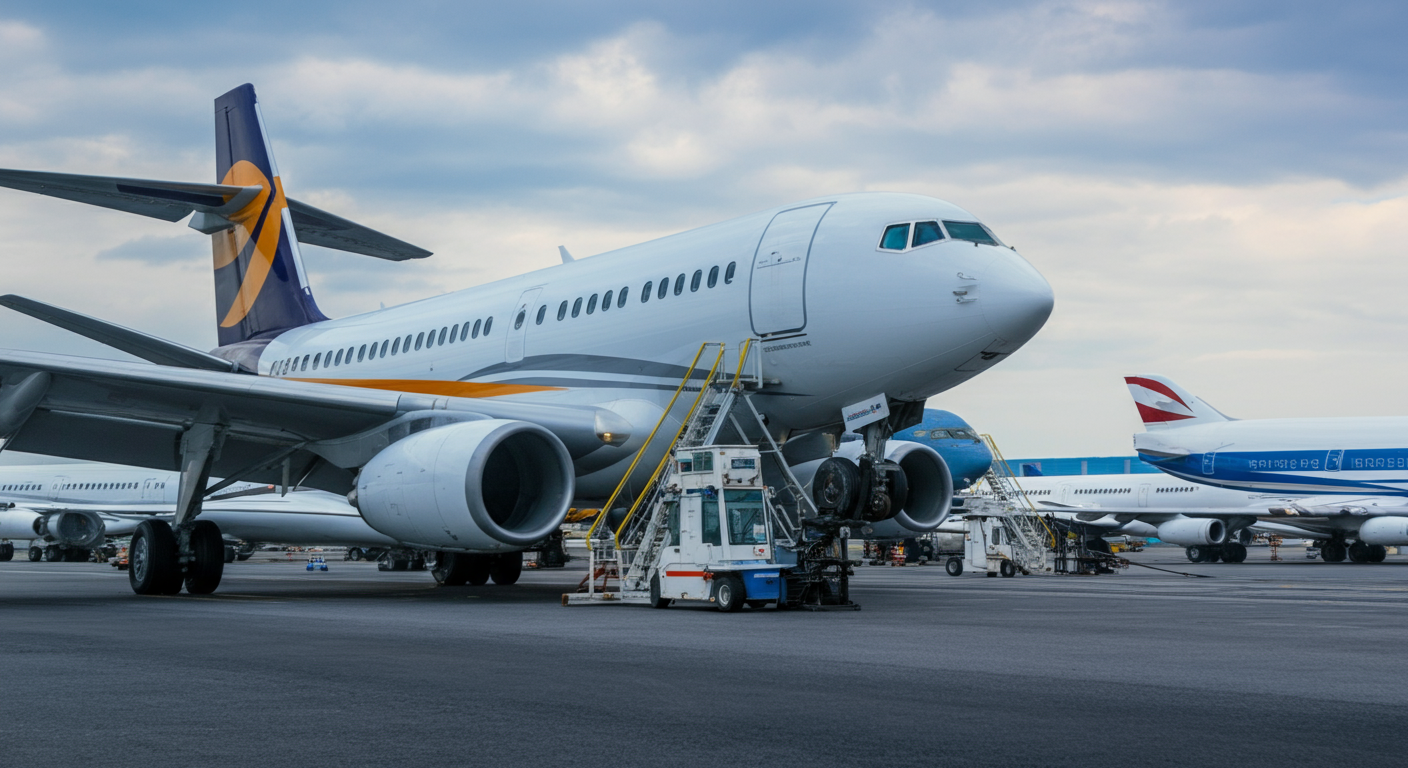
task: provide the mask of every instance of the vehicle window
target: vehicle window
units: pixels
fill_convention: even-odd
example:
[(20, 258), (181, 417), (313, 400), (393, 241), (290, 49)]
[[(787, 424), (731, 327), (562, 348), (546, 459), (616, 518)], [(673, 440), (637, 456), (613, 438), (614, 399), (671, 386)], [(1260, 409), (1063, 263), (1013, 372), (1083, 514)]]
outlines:
[(942, 223), (952, 238), (956, 240), (963, 240), (992, 245), (998, 245), (997, 241), (982, 225), (975, 222), (955, 222), (946, 220)]
[(442, 345), (446, 343), (446, 337), (448, 329), (443, 326), (439, 333), (437, 339), (437, 344)]
[(640, 302), (645, 303), (649, 301), (651, 296), (651, 292), (653, 285), (653, 281), (648, 281), (643, 287)]
[(887, 227), (884, 232), (880, 248), (890, 250), (901, 251), (905, 249), (909, 239), (910, 224), (898, 224)]
[(736, 262), (730, 262), (726, 269), (724, 280), (725, 284), (731, 284), (734, 278), (736, 269)]
[(669, 542), (666, 546), (680, 546), (680, 518), (678, 506), (678, 502), (673, 501), (666, 503), (665, 512), (668, 517)]
[(424, 333), (417, 333), (415, 340), (415, 350), (419, 350), (422, 348), (422, 344)]
[(341, 364), (343, 354), (342, 350), (338, 350), (334, 363), (335, 366)]
[(629, 287), (623, 287), (620, 291), (618, 296), (617, 305), (618, 308), (623, 308), (627, 301)]
[(547, 309), (546, 305), (541, 305), (536, 315), (535, 324), (540, 325), (544, 322), (546, 310)]
[(669, 287), (669, 279), (668, 277), (661, 280), (657, 294), (657, 299), (662, 299), (666, 297)]
[(716, 498), (702, 500), (702, 522), (701, 529), (703, 544), (721, 545), (721, 533), (718, 509), (718, 502)]
[(449, 342), (454, 343), (457, 339), (459, 331), (459, 324), (456, 324), (451, 327), (449, 334)]
[(914, 229), (912, 243), (912, 247), (916, 247), (944, 239), (944, 235), (937, 222), (933, 221), (925, 221), (923, 222), (918, 222), (914, 225)]
[(320, 360), (322, 356), (320, 352), (314, 356), (312, 370), (318, 370)]
[(575, 318), (579, 316), (582, 308), (583, 300), (580, 296), (575, 301), (572, 309), (571, 316)]
[(707, 283), (707, 287), (712, 288), (716, 286), (719, 273), (719, 268), (716, 264), (709, 271)]
[(687, 276), (682, 273), (677, 276), (673, 293), (678, 296), (682, 294), (686, 277)]
[[(361, 362), (364, 360), (366, 351), (368, 346), (364, 344), (359, 348), (357, 355), (357, 362)], [(376, 347), (373, 343), (373, 349)]]
[(483, 334), (487, 337), (490, 333), (493, 320), (492, 316), (485, 320)]
[(758, 490), (724, 490), (724, 499), (729, 528), (729, 539), (731, 544), (767, 544), (767, 539), (762, 492)]
[(514, 321), (514, 329), (517, 330), (521, 328), (526, 318), (526, 310), (520, 310), (517, 314)]
[(480, 335), (481, 320), (476, 320), (474, 324), (473, 328), (471, 332), (471, 338), (476, 338)]
[(557, 314), (557, 319), (560, 321), (565, 318), (568, 306), (568, 303), (565, 299), (560, 305)]
[(602, 311), (606, 311), (611, 307), (614, 291), (608, 290), (603, 296), (601, 305)]

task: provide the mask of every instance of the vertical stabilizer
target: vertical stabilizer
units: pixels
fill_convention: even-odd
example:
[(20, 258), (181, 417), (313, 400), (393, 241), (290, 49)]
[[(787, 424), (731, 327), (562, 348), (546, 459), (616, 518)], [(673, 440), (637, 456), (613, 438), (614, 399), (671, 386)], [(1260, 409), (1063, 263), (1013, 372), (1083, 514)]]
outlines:
[(1229, 417), (1224, 415), (1199, 398), (1192, 395), (1167, 378), (1155, 375), (1125, 376), (1125, 381), (1134, 400), (1146, 429), (1162, 429), (1168, 427), (1231, 421)]
[(262, 192), (238, 211), (224, 215), (234, 226), (212, 234), (218, 331), (220, 346), (269, 337), (287, 329), (327, 319), (317, 307), (306, 280), (289, 211), (252, 85), (244, 84), (215, 99), (215, 123), (218, 183), (231, 185), (264, 187)]

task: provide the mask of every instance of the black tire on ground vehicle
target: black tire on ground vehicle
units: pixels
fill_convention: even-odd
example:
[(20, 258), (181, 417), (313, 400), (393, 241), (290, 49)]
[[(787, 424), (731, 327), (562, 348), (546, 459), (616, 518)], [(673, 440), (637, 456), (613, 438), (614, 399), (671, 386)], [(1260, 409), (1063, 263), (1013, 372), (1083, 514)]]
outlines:
[(1366, 563), (1371, 561), (1371, 553), (1368, 545), (1362, 541), (1356, 541), (1347, 548), (1347, 554), (1350, 561), (1357, 563)]
[(1330, 541), (1325, 544), (1321, 547), (1321, 558), (1326, 562), (1341, 562), (1345, 560), (1347, 553), (1347, 547), (1341, 542)]
[(1244, 562), (1248, 554), (1246, 546), (1238, 542), (1231, 542), (1222, 546), (1222, 560), (1226, 563), (1240, 563)]
[(733, 575), (723, 575), (714, 580), (714, 594), (716, 605), (721, 612), (735, 612), (740, 611), (745, 603), (746, 596), (742, 580)]
[(963, 562), (961, 558), (955, 557), (949, 557), (945, 564), (945, 569), (949, 576), (960, 576), (963, 572)]
[(435, 565), (431, 570), (432, 575), (440, 586), (452, 587), (465, 585), (468, 580), (468, 561), (469, 555), (459, 553), (439, 552), (435, 561)]
[(667, 608), (671, 603), (671, 599), (662, 597), (660, 579), (658, 573), (652, 576), (650, 584), (650, 596), (649, 598), (651, 607), (659, 609)]
[(1014, 577), (1017, 571), (1014, 563), (1009, 560), (1002, 560), (999, 567), (999, 572), (1002, 577)]
[(200, 595), (213, 593), (217, 588), (222, 578), (225, 561), (225, 546), (218, 526), (210, 520), (196, 520), (192, 525), (190, 533), (190, 543), (193, 559), (187, 565), (184, 582), (187, 594)]
[(0, 561), (11, 561), (13, 558), (15, 549), (13, 542), (0, 542)]
[(173, 595), (179, 593), (183, 579), (178, 558), (177, 542), (169, 524), (160, 520), (145, 520), (137, 527), (129, 545), (129, 581), (135, 593), (143, 595)]
[(486, 584), (491, 576), (493, 556), (482, 554), (470, 554), (465, 556), (468, 560), (468, 566), (467, 579), (469, 584), (473, 586), (481, 586)]
[(1384, 562), (1387, 554), (1386, 547), (1383, 545), (1371, 545), (1370, 548), (1371, 554), (1369, 562), (1378, 563)]
[(512, 552), (493, 555), (490, 565), (490, 576), (496, 585), (506, 586), (515, 584), (521, 576), (523, 565), (523, 557), (521, 552)]
[(28, 557), (31, 562), (38, 562), (43, 559), (44, 549), (36, 546), (31, 546), (28, 551)]
[(228, 545), (224, 546), (223, 562), (227, 564), (235, 562), (237, 553), (235, 547)]

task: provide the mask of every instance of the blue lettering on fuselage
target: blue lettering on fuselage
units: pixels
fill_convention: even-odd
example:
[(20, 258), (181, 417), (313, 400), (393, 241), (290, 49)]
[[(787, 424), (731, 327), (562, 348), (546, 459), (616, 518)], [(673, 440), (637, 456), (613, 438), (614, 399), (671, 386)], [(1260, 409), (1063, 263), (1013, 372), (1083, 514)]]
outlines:
[(1308, 492), (1373, 492), (1408, 493), (1408, 489), (1386, 483), (1401, 484), (1408, 481), (1408, 448), (1392, 449), (1337, 449), (1241, 452), (1220, 450), (1214, 453), (1191, 454), (1175, 457), (1162, 457), (1146, 454), (1140, 456), (1143, 460), (1171, 474), (1199, 482), (1224, 487), (1272, 492), (1285, 491), (1294, 486), (1305, 486)]

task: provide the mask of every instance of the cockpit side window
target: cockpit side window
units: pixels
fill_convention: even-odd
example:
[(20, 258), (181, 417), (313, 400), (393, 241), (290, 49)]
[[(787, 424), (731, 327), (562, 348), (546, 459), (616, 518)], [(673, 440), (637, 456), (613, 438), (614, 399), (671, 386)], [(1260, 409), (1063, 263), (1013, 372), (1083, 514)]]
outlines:
[(917, 247), (944, 239), (944, 235), (936, 221), (921, 221), (914, 225), (913, 237), (911, 247)]
[(945, 220), (943, 224), (952, 238), (958, 240), (962, 240), (991, 245), (1000, 245), (983, 225), (973, 222), (958, 222)]
[(885, 230), (880, 246), (881, 249), (889, 250), (902, 251), (906, 249), (909, 237), (910, 224), (906, 223), (888, 226)]

